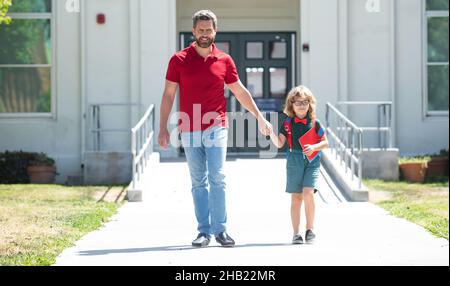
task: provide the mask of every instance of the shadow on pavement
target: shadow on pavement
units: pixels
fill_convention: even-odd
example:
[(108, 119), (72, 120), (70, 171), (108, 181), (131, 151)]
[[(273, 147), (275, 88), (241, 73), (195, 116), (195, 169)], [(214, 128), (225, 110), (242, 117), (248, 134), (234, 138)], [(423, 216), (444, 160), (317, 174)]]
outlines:
[(85, 256), (96, 255), (105, 255), (113, 253), (134, 253), (139, 252), (162, 251), (173, 251), (194, 250), (198, 250), (210, 248), (234, 248), (257, 247), (262, 247), (285, 246), (293, 246), (297, 247), (299, 246), (289, 243), (254, 243), (250, 244), (235, 245), (234, 247), (223, 247), (219, 245), (215, 245), (204, 247), (194, 247), (190, 245), (185, 245), (163, 246), (158, 247), (136, 248), (114, 249), (87, 250), (79, 252), (79, 255)]

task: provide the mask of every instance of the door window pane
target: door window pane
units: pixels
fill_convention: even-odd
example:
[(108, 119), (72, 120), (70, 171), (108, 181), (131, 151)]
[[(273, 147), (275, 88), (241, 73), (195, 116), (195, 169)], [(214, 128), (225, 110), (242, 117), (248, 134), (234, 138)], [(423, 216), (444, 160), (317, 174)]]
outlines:
[(247, 42), (246, 45), (246, 58), (251, 59), (262, 59), (263, 57), (263, 42)]
[(263, 97), (263, 82), (264, 68), (259, 67), (259, 68), (255, 67), (251, 68), (246, 68), (247, 89), (249, 90), (252, 96), (256, 98), (261, 97)]
[(230, 53), (230, 43), (228, 42), (216, 42), (215, 44), (217, 48), (228, 54)]
[(286, 42), (270, 42), (270, 58), (275, 59), (285, 59), (287, 56), (287, 47)]
[(428, 17), (428, 62), (448, 62), (449, 45), (448, 34), (448, 17)]
[(51, 0), (15, 0), (11, 3), (14, 4), (9, 8), (9, 12), (12, 13), (34, 13), (47, 12), (51, 12)]
[(273, 97), (283, 98), (286, 96), (287, 92), (287, 68), (270, 68), (270, 96)]
[(50, 19), (13, 19), (10, 25), (0, 25), (0, 37), (1, 41), (0, 56), (0, 64), (51, 64), (52, 46), (51, 44)]
[(428, 66), (428, 111), (449, 111), (449, 75), (448, 64), (446, 65), (432, 65)]
[(29, 68), (0, 68), (0, 113), (36, 113), (43, 112), (47, 113), (51, 112), (51, 68)]
[(427, 0), (426, 3), (426, 9), (430, 11), (433, 10), (449, 10), (449, 1), (447, 0)]

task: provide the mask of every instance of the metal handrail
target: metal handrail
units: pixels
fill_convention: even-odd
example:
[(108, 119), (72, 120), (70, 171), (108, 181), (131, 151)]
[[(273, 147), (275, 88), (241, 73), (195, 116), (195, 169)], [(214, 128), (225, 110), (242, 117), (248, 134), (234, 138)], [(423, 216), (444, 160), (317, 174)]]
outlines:
[(89, 131), (91, 133), (95, 136), (92, 137), (93, 143), (93, 150), (97, 151), (101, 151), (101, 134), (108, 132), (117, 132), (128, 133), (130, 128), (102, 128), (101, 119), (100, 115), (101, 107), (112, 106), (140, 106), (140, 103), (93, 103), (88, 105), (88, 107), (91, 113), (90, 117), (91, 119)]
[[(392, 101), (342, 101), (337, 103), (337, 105), (346, 105), (350, 106), (357, 105), (377, 105), (377, 126), (373, 127), (359, 127), (364, 131), (374, 131), (378, 133), (378, 147), (384, 149), (387, 147), (392, 148), (392, 115)], [(383, 133), (384, 135), (383, 146), (381, 137)]]
[[(136, 186), (136, 181), (140, 179), (141, 174), (144, 172), (144, 168), (147, 166), (147, 162), (149, 158), (153, 151), (153, 142), (155, 119), (155, 107), (152, 103), (149, 107), (145, 113), (136, 125), (131, 130), (131, 152), (133, 157), (132, 164), (132, 184), (134, 189)], [(151, 120), (151, 126), (150, 123), (150, 118)]]
[[(339, 161), (341, 166), (345, 166), (345, 173), (347, 174), (350, 168), (351, 178), (352, 181), (356, 179), (360, 189), (362, 186), (362, 157), (363, 145), (362, 140), (363, 130), (357, 126), (344, 115), (335, 107), (331, 103), (327, 102), (326, 105), (326, 128), (329, 141), (330, 149), (335, 155), (335, 159)], [(335, 127), (332, 126), (330, 118), (332, 112), (335, 115), (337, 123)], [(355, 178), (355, 170), (357, 173), (357, 178)], [(354, 168), (356, 164), (357, 169)]]

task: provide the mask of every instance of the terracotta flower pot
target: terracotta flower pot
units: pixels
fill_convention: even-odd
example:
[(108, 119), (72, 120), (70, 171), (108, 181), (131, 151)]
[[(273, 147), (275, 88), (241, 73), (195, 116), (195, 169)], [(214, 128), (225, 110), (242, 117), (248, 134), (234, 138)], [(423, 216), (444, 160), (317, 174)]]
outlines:
[(427, 163), (425, 162), (407, 162), (409, 163), (404, 163), (400, 164), (400, 170), (402, 175), (404, 179), (410, 182), (420, 183), (424, 183), (427, 167)]
[(448, 162), (448, 157), (432, 157), (432, 158), (428, 163), (427, 174), (427, 178), (436, 177), (448, 176), (448, 166), (449, 160)]
[(27, 167), (27, 172), (28, 174), (30, 179), (30, 183), (35, 184), (48, 184), (53, 183), (56, 175), (56, 168), (54, 165), (52, 166), (31, 165)]

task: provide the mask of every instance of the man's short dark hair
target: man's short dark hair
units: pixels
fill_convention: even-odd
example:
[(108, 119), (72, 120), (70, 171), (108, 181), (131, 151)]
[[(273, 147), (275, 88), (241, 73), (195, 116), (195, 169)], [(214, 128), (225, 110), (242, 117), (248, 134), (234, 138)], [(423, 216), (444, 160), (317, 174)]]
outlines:
[(213, 26), (215, 30), (217, 26), (217, 18), (215, 14), (212, 11), (208, 10), (200, 10), (195, 13), (192, 19), (193, 19), (193, 27), (195, 28), (197, 24), (198, 21), (203, 20), (207, 20), (205, 21), (212, 20), (213, 22)]

